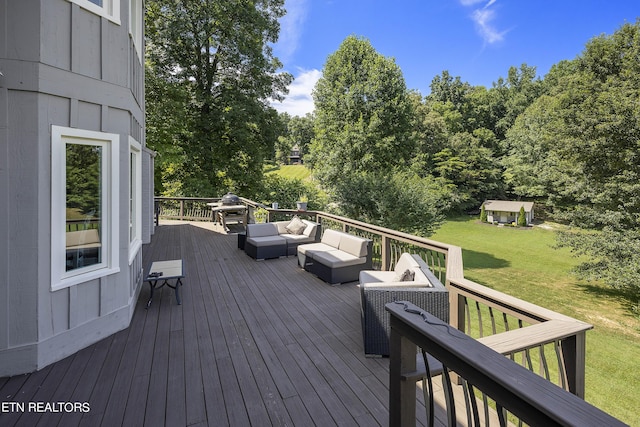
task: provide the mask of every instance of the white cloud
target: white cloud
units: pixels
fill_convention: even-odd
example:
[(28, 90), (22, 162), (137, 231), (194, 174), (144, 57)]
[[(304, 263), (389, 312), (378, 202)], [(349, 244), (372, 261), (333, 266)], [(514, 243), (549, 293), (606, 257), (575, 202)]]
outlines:
[(300, 38), (303, 26), (307, 16), (308, 10), (308, 0), (286, 0), (285, 4), (286, 14), (280, 21), (280, 29), (278, 41), (276, 45), (278, 55), (283, 62), (287, 64), (298, 48)]
[(496, 2), (498, 0), (460, 0), (460, 4), (464, 6), (473, 6), (479, 3), (482, 3), (487, 2), (487, 4), (483, 7), (486, 8), (490, 6)]
[(464, 6), (474, 6), (480, 3), (486, 3), (483, 7), (473, 11), (471, 17), (476, 26), (477, 30), (485, 43), (492, 44), (503, 40), (506, 33), (506, 31), (500, 31), (494, 26), (492, 21), (495, 19), (495, 11), (489, 8), (497, 2), (497, 0), (460, 0), (460, 3)]
[(480, 34), (484, 41), (490, 44), (504, 40), (505, 31), (499, 32), (492, 23), (495, 16), (494, 11), (484, 8), (475, 10), (472, 15), (472, 18), (475, 23)]
[(271, 106), (280, 112), (286, 112), (293, 116), (303, 116), (314, 111), (314, 103), (311, 94), (314, 87), (322, 75), (321, 71), (313, 69), (311, 70), (299, 70), (299, 73), (289, 87), (289, 93), (282, 102), (275, 101), (271, 103)]

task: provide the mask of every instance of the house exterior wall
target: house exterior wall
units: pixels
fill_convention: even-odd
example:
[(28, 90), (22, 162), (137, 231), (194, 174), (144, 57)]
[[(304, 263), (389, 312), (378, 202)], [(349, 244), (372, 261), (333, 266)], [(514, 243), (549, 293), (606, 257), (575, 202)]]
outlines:
[[(63, 358), (128, 326), (142, 285), (142, 251), (139, 245), (135, 253), (129, 253), (129, 136), (142, 144), (142, 242), (148, 242), (152, 233), (153, 181), (152, 177), (153, 153), (144, 147), (144, 69), (129, 33), (129, 0), (120, 0), (120, 24), (99, 16), (68, 0), (0, 0), (0, 97), (0, 251), (0, 376), (31, 372)], [(52, 126), (116, 134), (119, 138), (115, 148), (119, 151), (118, 214), (121, 219), (117, 231), (117, 272), (60, 289), (52, 290)]]
[[(494, 222), (506, 223), (517, 222), (519, 212), (511, 212), (495, 211), (487, 210), (487, 222)], [(530, 212), (525, 212), (525, 217), (527, 225), (531, 224), (533, 220), (533, 211), (528, 211)]]

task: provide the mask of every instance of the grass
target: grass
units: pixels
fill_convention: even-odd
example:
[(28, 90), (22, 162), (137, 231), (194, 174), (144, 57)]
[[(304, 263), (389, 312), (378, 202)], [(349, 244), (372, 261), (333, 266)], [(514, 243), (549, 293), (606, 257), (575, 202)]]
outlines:
[(303, 165), (283, 165), (281, 166), (271, 166), (265, 169), (265, 173), (269, 174), (276, 173), (284, 178), (291, 179), (296, 179), (305, 180), (311, 177), (311, 171), (307, 167)]
[(526, 229), (494, 226), (480, 223), (477, 219), (465, 217), (449, 219), (431, 238), (438, 241), (462, 246), (466, 278), (497, 290), (594, 325), (594, 330), (587, 332), (586, 400), (630, 425), (640, 425), (640, 374), (638, 358), (640, 354), (640, 319), (631, 312), (632, 302), (625, 300), (621, 294), (602, 284), (581, 281), (571, 274), (571, 269), (579, 262), (566, 250), (555, 249), (555, 226), (549, 228), (537, 227)]

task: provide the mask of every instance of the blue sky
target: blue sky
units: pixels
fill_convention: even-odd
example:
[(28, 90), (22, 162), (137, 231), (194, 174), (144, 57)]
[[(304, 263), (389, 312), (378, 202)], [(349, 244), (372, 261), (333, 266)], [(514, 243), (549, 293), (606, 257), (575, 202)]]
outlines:
[(505, 77), (510, 66), (518, 67), (523, 63), (536, 67), (539, 76), (543, 78), (552, 65), (564, 59), (573, 59), (580, 54), (590, 39), (601, 34), (611, 34), (626, 22), (635, 23), (640, 14), (640, 2), (635, 0), (331, 0), (286, 0), (287, 16), (281, 19), (280, 39), (273, 49), (284, 65), (284, 70), (293, 74), (296, 79), (285, 102), (272, 104), (279, 111), (286, 111), (293, 115), (302, 115), (313, 110), (311, 92), (329, 55), (336, 51), (347, 36), (352, 35), (367, 38), (379, 54), (394, 58), (403, 72), (407, 87), (428, 95), (430, 82), (444, 70), (470, 84), (489, 87), (501, 77)]

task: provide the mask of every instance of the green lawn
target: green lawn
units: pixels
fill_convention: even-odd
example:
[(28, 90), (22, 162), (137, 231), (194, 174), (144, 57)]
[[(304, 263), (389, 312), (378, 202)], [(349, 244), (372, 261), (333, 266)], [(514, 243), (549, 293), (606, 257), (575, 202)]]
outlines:
[(593, 330), (587, 333), (586, 400), (631, 425), (640, 426), (640, 329), (640, 319), (630, 311), (630, 303), (613, 290), (600, 284), (581, 281), (569, 273), (577, 261), (567, 250), (554, 249), (555, 233), (553, 228), (536, 227), (527, 229), (494, 226), (480, 223), (477, 219), (465, 217), (448, 220), (431, 238), (438, 241), (457, 245), (463, 248), (464, 269), (466, 278), (508, 294), (595, 325)]
[(282, 165), (284, 166), (266, 168), (264, 172), (268, 174), (272, 173), (276, 173), (281, 176), (285, 178), (292, 179), (298, 179), (305, 180), (311, 176), (311, 172), (306, 166), (302, 165)]

